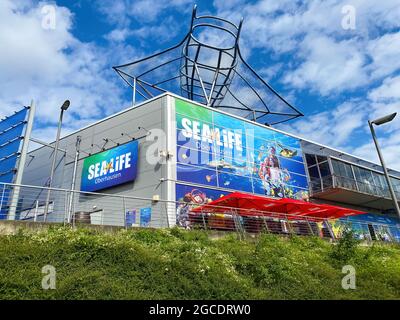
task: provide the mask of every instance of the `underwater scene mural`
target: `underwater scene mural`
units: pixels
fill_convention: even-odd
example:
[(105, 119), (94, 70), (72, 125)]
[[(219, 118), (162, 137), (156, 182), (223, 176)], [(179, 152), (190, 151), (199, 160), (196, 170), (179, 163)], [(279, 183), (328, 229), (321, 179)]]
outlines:
[(217, 187), (232, 191), (240, 191), (277, 197), (287, 197), (299, 199), (304, 199), (308, 197), (308, 184), (299, 139), (287, 135), (231, 116), (177, 99), (175, 100), (177, 128), (177, 180), (212, 187)]

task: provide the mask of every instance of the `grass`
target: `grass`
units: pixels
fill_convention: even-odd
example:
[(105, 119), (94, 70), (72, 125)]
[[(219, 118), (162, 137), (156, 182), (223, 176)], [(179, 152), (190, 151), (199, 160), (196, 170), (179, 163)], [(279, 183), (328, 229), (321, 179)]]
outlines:
[[(211, 240), (205, 231), (186, 231), (178, 229), (160, 230), (143, 229), (122, 230), (115, 234), (108, 234), (93, 230), (55, 227), (47, 231), (35, 232), (23, 232), (10, 236), (0, 236), (0, 299), (400, 299), (400, 247), (396, 245), (385, 245), (361, 246), (349, 236), (337, 245), (332, 245), (318, 238), (304, 237), (283, 238), (271, 235), (263, 235), (255, 239), (239, 240), (232, 234), (216, 240)], [(53, 265), (57, 273), (55, 290), (43, 290), (41, 284), (43, 275), (41, 271), (44, 265)], [(356, 271), (356, 289), (344, 290), (341, 285), (344, 275), (341, 268), (345, 265), (352, 265)]]

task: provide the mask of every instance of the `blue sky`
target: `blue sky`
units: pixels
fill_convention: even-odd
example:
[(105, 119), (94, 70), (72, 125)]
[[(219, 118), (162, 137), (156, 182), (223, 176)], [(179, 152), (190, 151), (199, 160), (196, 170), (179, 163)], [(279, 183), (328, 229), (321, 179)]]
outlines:
[[(244, 17), (241, 46), (248, 62), (277, 90), (305, 114), (303, 118), (279, 127), (285, 130), (375, 161), (376, 157), (366, 120), (400, 110), (400, 6), (398, 0), (384, 0), (377, 3), (372, 0), (344, 1), (339, 0), (297, 1), (291, 0), (271, 1), (207, 1), (171, 0), (60, 1), (44, 2), (24, 0), (2, 0), (0, 4), (0, 48), (0, 117), (35, 99), (37, 103), (37, 119), (34, 136), (50, 141), (54, 137), (59, 105), (68, 97), (72, 102), (65, 119), (64, 134), (129, 106), (131, 94), (128, 88), (110, 67), (131, 61), (177, 43), (187, 32), (192, 8), (196, 2), (200, 14), (211, 13), (237, 22)], [(400, 115), (392, 123), (379, 128), (378, 132), (389, 165), (400, 170)], [(349, 15), (354, 12), (354, 28), (344, 28)], [(49, 15), (49, 6), (54, 9), (55, 17), (54, 25), (45, 20)]]

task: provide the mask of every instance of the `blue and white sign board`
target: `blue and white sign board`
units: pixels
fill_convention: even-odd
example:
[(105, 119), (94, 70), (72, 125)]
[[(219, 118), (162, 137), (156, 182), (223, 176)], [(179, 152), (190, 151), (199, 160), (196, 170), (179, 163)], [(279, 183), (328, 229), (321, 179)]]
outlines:
[(134, 210), (128, 211), (126, 213), (126, 225), (127, 227), (131, 227), (135, 225), (136, 223), (136, 209), (132, 209)]
[(145, 207), (147, 208), (141, 208), (140, 211), (140, 227), (148, 227), (150, 226), (152, 211), (153, 210), (149, 207)]
[(137, 172), (138, 150), (138, 141), (132, 141), (108, 150), (91, 156), (85, 159), (82, 170), (81, 187), (81, 191), (86, 191), (91, 192), (101, 190), (122, 184), (131, 181), (135, 180)]

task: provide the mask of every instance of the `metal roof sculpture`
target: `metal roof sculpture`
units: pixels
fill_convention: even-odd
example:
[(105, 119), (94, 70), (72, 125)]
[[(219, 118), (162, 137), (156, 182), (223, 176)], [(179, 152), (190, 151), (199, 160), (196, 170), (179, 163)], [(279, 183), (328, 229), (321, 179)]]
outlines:
[(238, 25), (218, 17), (206, 15), (196, 16), (196, 6), (194, 6), (189, 31), (182, 41), (176, 45), (160, 52), (130, 63), (113, 67), (114, 69), (133, 89), (133, 103), (135, 103), (138, 94), (141, 99), (147, 100), (163, 92), (171, 92), (206, 105), (215, 108), (261, 123), (272, 125), (303, 116), (303, 114), (278, 94), (269, 84), (265, 82), (243, 58), (239, 46), (239, 41), (243, 18)]

